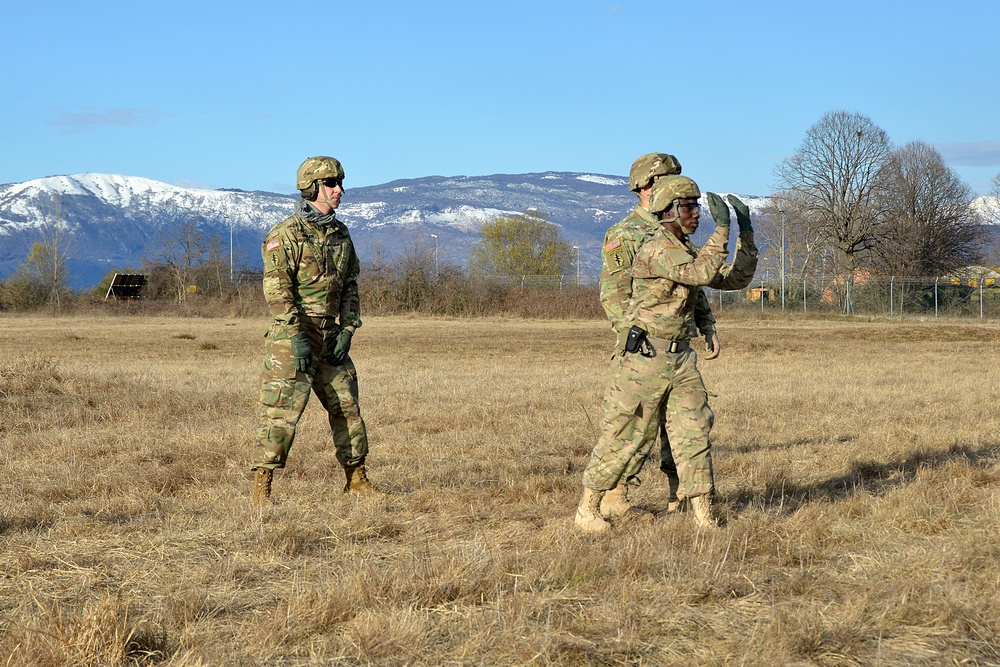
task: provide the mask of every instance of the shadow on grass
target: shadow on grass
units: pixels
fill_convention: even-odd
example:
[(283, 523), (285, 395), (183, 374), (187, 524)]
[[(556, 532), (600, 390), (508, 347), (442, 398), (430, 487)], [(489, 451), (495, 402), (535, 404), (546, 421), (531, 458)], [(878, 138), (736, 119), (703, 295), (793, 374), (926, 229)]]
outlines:
[(50, 529), (53, 524), (51, 521), (43, 520), (27, 517), (16, 517), (6, 518), (0, 517), (0, 536), (10, 533), (14, 533), (38, 531), (44, 531)]
[(835, 502), (848, 498), (860, 491), (879, 496), (913, 481), (920, 469), (938, 468), (955, 461), (965, 460), (971, 467), (984, 467), (1000, 458), (1000, 443), (993, 443), (976, 449), (962, 445), (956, 445), (945, 451), (935, 452), (918, 451), (904, 459), (884, 462), (857, 461), (852, 464), (850, 472), (810, 484), (800, 485), (782, 480), (776, 484), (770, 484), (761, 492), (743, 491), (727, 494), (721, 500), (731, 505), (737, 513), (753, 507), (783, 514), (793, 513), (807, 503), (819, 500)]
[(747, 454), (762, 451), (777, 451), (812, 445), (828, 445), (832, 443), (844, 444), (854, 442), (859, 438), (855, 435), (842, 434), (832, 438), (824, 437), (808, 437), (798, 438), (784, 442), (768, 444), (753, 444), (732, 446), (716, 445), (713, 441), (713, 448), (722, 451), (731, 451), (736, 453)]

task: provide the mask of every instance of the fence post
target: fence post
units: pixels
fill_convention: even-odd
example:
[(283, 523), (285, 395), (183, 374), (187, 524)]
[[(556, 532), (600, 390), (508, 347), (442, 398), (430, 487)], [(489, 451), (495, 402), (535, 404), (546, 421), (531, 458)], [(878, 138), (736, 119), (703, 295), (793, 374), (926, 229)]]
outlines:
[(893, 295), (894, 276), (892, 276), (890, 280), (890, 317), (892, 317), (894, 313), (894, 293)]
[(934, 292), (935, 316), (938, 317), (938, 311), (939, 313), (938, 304), (938, 289), (939, 277), (935, 277)]
[(980, 295), (980, 318), (983, 319), (984, 317), (983, 291), (985, 279), (985, 277), (981, 277), (979, 281)]

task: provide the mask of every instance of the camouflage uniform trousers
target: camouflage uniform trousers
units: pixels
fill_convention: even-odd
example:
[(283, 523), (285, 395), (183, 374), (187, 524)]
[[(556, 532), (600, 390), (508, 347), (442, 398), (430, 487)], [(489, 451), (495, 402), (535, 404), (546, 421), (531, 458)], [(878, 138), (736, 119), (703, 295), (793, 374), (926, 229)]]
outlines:
[[(660, 470), (669, 478), (678, 478), (677, 468), (670, 446), (669, 437), (666, 427), (665, 405), (662, 405), (657, 418), (660, 447)], [(638, 457), (628, 462), (621, 478), (623, 484), (638, 486), (640, 482), (638, 476), (649, 455), (645, 457)], [(654, 432), (653, 438), (657, 437)]]
[[(666, 404), (661, 404), (657, 417), (657, 428), (660, 444), (660, 470), (670, 478), (678, 478), (677, 468), (670, 447), (669, 438), (666, 428)], [(645, 456), (636, 456), (627, 463), (619, 482), (626, 485), (639, 486), (641, 482), (638, 476), (649, 454)], [(612, 359), (612, 373), (616, 378), (624, 358), (625, 352), (617, 352)], [(643, 447), (638, 451), (648, 451), (652, 448)], [(623, 350), (624, 345), (618, 349)]]
[[(311, 391), (315, 392), (327, 412), (338, 461), (343, 465), (356, 465), (368, 452), (366, 428), (359, 409), (357, 372), (349, 357), (340, 365), (333, 365), (322, 359), (323, 332), (308, 331), (315, 358), (309, 373), (296, 372), (290, 339), (267, 339), (260, 391), (261, 417), (256, 437), (257, 446), (250, 468), (283, 468), (295, 436), (296, 426), (307, 405)], [(328, 337), (336, 336), (336, 331), (326, 332)]]
[(609, 490), (625, 478), (627, 471), (634, 476), (638, 472), (654, 444), (663, 408), (665, 426), (680, 482), (677, 496), (689, 498), (715, 491), (709, 436), (714, 420), (703, 381), (697, 366), (697, 355), (691, 348), (675, 353), (658, 350), (653, 357), (627, 353), (622, 358), (616, 376), (609, 385), (605, 396), (601, 435), (583, 475), (584, 486), (596, 490)]

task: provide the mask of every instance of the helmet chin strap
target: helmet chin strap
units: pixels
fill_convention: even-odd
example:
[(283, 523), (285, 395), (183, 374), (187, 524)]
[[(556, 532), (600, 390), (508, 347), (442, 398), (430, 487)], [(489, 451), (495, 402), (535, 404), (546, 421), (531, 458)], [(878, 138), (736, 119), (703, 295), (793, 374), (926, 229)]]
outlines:
[(318, 195), (316, 201), (326, 204), (330, 207), (330, 211), (332, 211), (336, 208), (333, 201), (329, 199), (327, 186), (321, 183), (317, 183), (318, 192), (323, 192), (322, 199)]

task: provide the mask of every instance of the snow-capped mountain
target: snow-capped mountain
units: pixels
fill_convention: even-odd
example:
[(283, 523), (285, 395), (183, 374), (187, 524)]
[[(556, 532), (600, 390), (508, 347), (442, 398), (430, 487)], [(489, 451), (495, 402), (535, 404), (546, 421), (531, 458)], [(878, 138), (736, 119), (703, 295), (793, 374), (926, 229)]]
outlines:
[[(188, 189), (139, 177), (90, 173), (49, 177), (0, 187), (0, 280), (14, 271), (47, 224), (63, 223), (68, 236), (74, 288), (92, 287), (111, 268), (139, 267), (144, 257), (154, 256), (156, 243), (171, 226), (195, 221), (207, 237), (217, 236), (224, 253), (228, 256), (230, 236), (237, 265), (259, 267), (259, 243), (270, 227), (291, 213), (297, 195), (231, 190)], [(568, 242), (580, 248), (581, 273), (593, 276), (600, 268), (599, 252), (606, 229), (629, 212), (636, 202), (624, 177), (582, 173), (550, 172), (514, 175), (431, 177), (395, 181), (382, 185), (347, 189), (337, 215), (349, 226), (362, 263), (378, 254), (385, 260), (420, 247), (427, 251), (437, 246), (440, 263), (463, 264), (483, 222), (500, 215), (521, 213), (531, 208), (546, 212)], [(741, 196), (755, 212), (766, 204), (767, 198)]]

